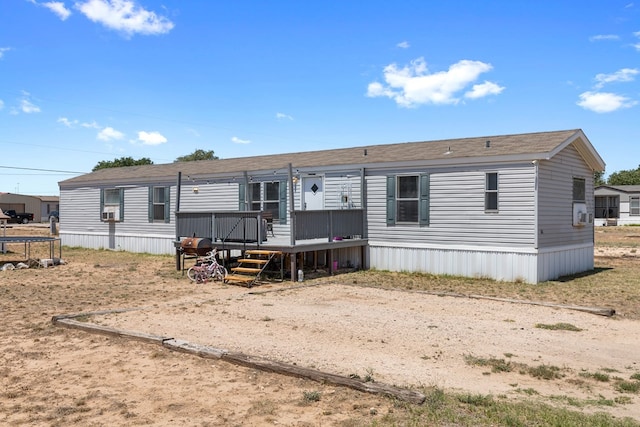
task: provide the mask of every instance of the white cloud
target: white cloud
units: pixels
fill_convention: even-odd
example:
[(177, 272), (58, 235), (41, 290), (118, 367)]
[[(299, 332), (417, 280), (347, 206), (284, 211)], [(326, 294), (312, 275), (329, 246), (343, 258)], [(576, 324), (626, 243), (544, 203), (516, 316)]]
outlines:
[(55, 14), (62, 20), (65, 20), (72, 14), (70, 10), (66, 8), (64, 2), (52, 1), (51, 2), (47, 2), (40, 4), (47, 8)]
[[(480, 61), (462, 60), (450, 66), (447, 71), (432, 73), (428, 71), (426, 63), (422, 57), (412, 61), (408, 66), (400, 68), (395, 64), (390, 64), (384, 68), (384, 78), (386, 85), (376, 82), (369, 83), (367, 96), (372, 97), (382, 96), (391, 98), (399, 105), (405, 107), (413, 107), (424, 104), (457, 104), (459, 100), (458, 93), (477, 79), (479, 75), (492, 69), (491, 65)], [(494, 91), (498, 88), (505, 89), (491, 82), (485, 82), (478, 88), (478, 92), (484, 89), (485, 93), (481, 96), (493, 94), (489, 89), (494, 85)], [(477, 93), (473, 91), (467, 93)]]
[(25, 98), (21, 99), (20, 102), (20, 107), (19, 107), (22, 112), (26, 114), (38, 113), (42, 110), (37, 105), (33, 104), (30, 100), (25, 97)]
[(580, 94), (580, 101), (576, 104), (583, 108), (598, 113), (606, 113), (615, 111), (624, 108), (629, 108), (637, 104), (637, 101), (633, 101), (626, 97), (612, 93), (602, 92), (594, 92), (588, 91)]
[(0, 109), (1, 111), (4, 107), (4, 101), (0, 100)]
[(289, 115), (282, 113), (278, 112), (277, 114), (276, 112), (276, 118), (279, 120), (293, 120), (293, 117), (290, 115)]
[(94, 121), (90, 122), (86, 122), (80, 123), (80, 127), (81, 126), (85, 128), (98, 129), (100, 129), (100, 126)]
[(75, 2), (75, 7), (89, 19), (94, 22), (99, 23), (110, 29), (122, 32), (128, 36), (131, 36), (137, 33), (147, 35), (155, 35), (168, 33), (174, 26), (173, 22), (164, 16), (160, 16), (137, 5), (134, 1), (126, 0), (87, 0)]
[(142, 144), (147, 145), (159, 145), (167, 142), (167, 139), (163, 135), (156, 131), (151, 132), (139, 131), (138, 134), (138, 141), (142, 142)]
[(410, 46), (409, 42), (405, 41), (399, 42), (396, 46), (400, 48), (405, 49), (409, 48)]
[(613, 34), (605, 34), (601, 35), (597, 35), (589, 37), (589, 41), (593, 41), (591, 42), (598, 41), (618, 40), (621, 38), (617, 35)]
[(5, 48), (0, 48), (0, 59), (2, 59), (4, 55), (4, 53), (9, 51), (12, 49), (8, 47), (3, 47)]
[(235, 136), (231, 138), (231, 140), (232, 142), (238, 144), (248, 144), (252, 142), (249, 140), (243, 140)]
[(61, 117), (57, 119), (57, 123), (61, 123), (67, 127), (71, 128), (75, 128), (78, 126), (85, 128), (92, 129), (102, 129), (95, 121), (89, 122), (80, 122), (79, 120), (75, 119), (72, 120), (66, 117)]
[(472, 90), (465, 93), (465, 98), (475, 99), (480, 98), (491, 95), (497, 95), (501, 93), (505, 88), (500, 86), (492, 82), (486, 81), (481, 84), (473, 85)]
[(71, 128), (72, 127), (78, 124), (77, 120), (70, 121), (68, 118), (64, 117), (60, 117), (57, 121), (59, 123), (61, 123), (66, 126)]
[(596, 83), (595, 86), (596, 88), (600, 88), (609, 83), (618, 82), (629, 82), (634, 80), (634, 76), (640, 73), (638, 69), (625, 68), (617, 71), (615, 73), (607, 74), (602, 73), (595, 76)]
[(123, 139), (124, 138), (124, 134), (122, 132), (118, 131), (111, 127), (107, 127), (103, 129), (98, 133), (97, 138), (104, 141), (119, 140)]
[[(631, 45), (637, 50), (640, 51), (640, 43), (636, 43), (634, 44)], [(633, 35), (640, 38), (640, 31), (636, 32), (634, 32)]]

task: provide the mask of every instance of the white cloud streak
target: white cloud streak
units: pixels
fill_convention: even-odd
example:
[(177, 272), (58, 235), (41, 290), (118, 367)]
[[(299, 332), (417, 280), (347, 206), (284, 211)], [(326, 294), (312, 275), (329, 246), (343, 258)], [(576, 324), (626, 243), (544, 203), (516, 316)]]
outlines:
[(248, 144), (252, 142), (249, 140), (243, 140), (235, 136), (234, 135), (231, 139), (232, 142), (238, 144)]
[(465, 98), (475, 99), (480, 98), (491, 95), (497, 95), (501, 93), (505, 88), (498, 85), (492, 82), (486, 81), (481, 84), (473, 85), (472, 90), (465, 93)]
[(106, 127), (99, 132), (97, 136), (98, 139), (103, 141), (120, 140), (124, 138), (124, 134), (122, 132), (118, 131), (111, 127)]
[(596, 83), (595, 86), (597, 88), (602, 88), (605, 84), (617, 82), (629, 82), (634, 80), (634, 76), (638, 75), (640, 72), (638, 69), (624, 68), (610, 74), (606, 74), (602, 73), (595, 76)]
[(4, 56), (4, 53), (9, 51), (12, 49), (8, 47), (3, 47), (5, 48), (0, 48), (0, 58), (1, 60)]
[(145, 145), (151, 145), (153, 146), (162, 144), (167, 142), (167, 138), (163, 136), (163, 135), (156, 131), (150, 132), (142, 131), (138, 131), (138, 141)]
[(579, 95), (580, 101), (576, 104), (584, 109), (599, 113), (609, 113), (624, 108), (629, 108), (637, 104), (637, 101), (634, 101), (628, 98), (617, 94), (605, 92), (596, 92), (588, 91)]
[(26, 97), (22, 99), (21, 98), (19, 108), (23, 113), (28, 114), (38, 113), (42, 111), (41, 110), (40, 107), (34, 104)]
[(410, 46), (409, 42), (405, 41), (399, 42), (396, 46), (402, 49), (408, 49)]
[[(459, 93), (476, 80), (481, 74), (492, 70), (492, 65), (480, 61), (462, 60), (450, 66), (447, 71), (430, 73), (424, 60), (420, 57), (401, 69), (395, 64), (388, 65), (383, 69), (385, 84), (373, 82), (368, 85), (367, 96), (372, 97), (387, 97), (394, 100), (401, 107), (414, 107), (426, 104), (440, 105), (445, 104), (457, 104), (460, 100)], [(483, 84), (477, 85), (465, 94), (466, 98), (474, 99), (490, 95), (500, 94), (505, 88), (486, 80)]]
[(589, 41), (593, 42), (600, 41), (613, 41), (618, 40), (621, 38), (617, 35), (611, 34), (605, 34), (603, 35), (597, 35), (589, 37)]
[(52, 1), (50, 2), (41, 3), (41, 7), (42, 6), (48, 9), (58, 16), (63, 22), (73, 13), (68, 9), (66, 8), (64, 2)]
[(279, 120), (288, 120), (292, 121), (293, 119), (294, 118), (290, 115), (278, 112), (277, 114), (276, 112), (276, 118)]
[(134, 1), (126, 0), (87, 0), (75, 2), (75, 8), (92, 21), (101, 24), (107, 28), (120, 32), (129, 37), (135, 34), (152, 35), (166, 34), (173, 29), (174, 23), (164, 16), (160, 16), (137, 5)]

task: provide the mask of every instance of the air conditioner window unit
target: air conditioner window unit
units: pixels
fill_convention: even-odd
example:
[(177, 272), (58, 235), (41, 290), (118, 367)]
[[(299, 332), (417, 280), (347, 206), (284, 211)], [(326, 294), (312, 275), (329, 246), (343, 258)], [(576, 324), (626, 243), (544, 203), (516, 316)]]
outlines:
[(574, 203), (573, 208), (573, 226), (581, 227), (587, 224), (593, 222), (589, 220), (591, 216), (587, 211), (587, 207), (585, 203)]
[(102, 214), (102, 220), (105, 221), (120, 221), (120, 210), (118, 206), (105, 206), (103, 211)]

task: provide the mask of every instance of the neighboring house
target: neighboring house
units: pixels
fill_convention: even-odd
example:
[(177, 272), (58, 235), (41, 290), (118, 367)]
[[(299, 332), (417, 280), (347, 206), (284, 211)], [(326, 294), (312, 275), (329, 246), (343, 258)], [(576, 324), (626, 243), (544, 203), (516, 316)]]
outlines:
[(51, 213), (59, 211), (59, 196), (38, 196), (41, 201), (40, 213), (42, 221), (48, 221)]
[[(562, 131), (369, 146), (329, 150), (228, 159), (104, 169), (60, 182), (60, 207), (66, 217), (59, 232), (64, 245), (171, 254), (182, 237), (210, 237), (218, 247), (233, 249), (269, 248), (290, 254), (292, 279), (297, 265), (360, 268), (468, 276), (535, 283), (594, 269), (593, 215), (594, 211), (593, 172), (604, 170), (604, 162), (581, 130)], [(259, 227), (263, 213), (272, 218), (275, 238)]]
[(23, 213), (25, 212), (34, 214), (34, 222), (41, 222), (41, 201), (39, 197), (10, 193), (0, 193), (0, 207), (3, 211), (10, 210), (15, 210), (16, 212)]
[(640, 225), (640, 185), (602, 185), (595, 188), (595, 225), (601, 226), (608, 225)]
[(34, 222), (48, 221), (50, 212), (59, 210), (59, 196), (33, 196), (0, 192), (0, 209), (5, 210), (9, 210), (13, 209), (17, 212), (26, 212), (34, 214)]

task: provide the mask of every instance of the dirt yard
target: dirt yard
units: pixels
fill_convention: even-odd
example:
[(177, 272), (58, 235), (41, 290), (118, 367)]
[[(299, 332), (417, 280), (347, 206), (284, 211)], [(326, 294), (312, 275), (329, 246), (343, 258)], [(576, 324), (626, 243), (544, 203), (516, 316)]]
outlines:
[[(92, 316), (82, 320), (125, 330), (165, 336), (350, 377), (357, 377), (416, 390), (433, 386), (447, 390), (489, 394), (507, 399), (527, 399), (560, 404), (573, 399), (585, 402), (601, 400), (624, 402), (606, 407), (583, 405), (578, 411), (605, 411), (616, 416), (640, 419), (640, 403), (636, 394), (622, 394), (612, 380), (604, 381), (598, 374), (627, 379), (640, 372), (639, 319), (619, 315), (611, 318), (568, 309), (433, 294), (425, 291), (372, 288), (345, 275), (297, 283), (269, 284), (251, 289), (221, 284), (194, 285), (176, 271), (171, 258), (75, 250), (62, 253), (67, 264), (45, 269), (0, 271), (0, 306), (5, 325), (0, 336), (0, 384), (0, 425), (287, 425), (292, 426), (367, 425), (398, 409), (392, 400), (374, 395), (175, 352), (156, 345), (57, 327), (50, 322), (53, 315), (139, 307), (140, 311)], [(598, 256), (638, 263), (634, 244), (615, 243), (596, 250)], [(553, 378), (534, 373), (547, 370)], [(28, 232), (15, 226), (11, 233)], [(317, 391), (318, 401), (307, 398)]]

